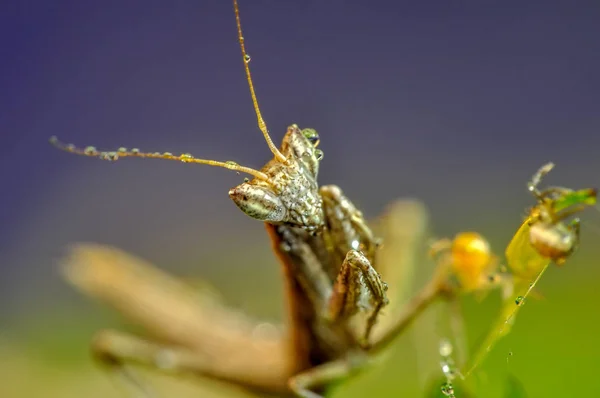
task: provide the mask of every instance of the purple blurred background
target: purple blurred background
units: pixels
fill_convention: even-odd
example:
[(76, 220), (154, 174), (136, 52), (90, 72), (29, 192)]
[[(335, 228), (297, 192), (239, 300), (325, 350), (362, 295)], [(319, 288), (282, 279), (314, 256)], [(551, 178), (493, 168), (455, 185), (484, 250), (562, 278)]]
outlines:
[[(114, 244), (167, 268), (206, 276), (232, 292), (245, 280), (276, 288), (277, 272), (261, 225), (240, 213), (227, 197), (227, 190), (244, 178), (226, 170), (162, 161), (125, 160), (112, 164), (56, 151), (46, 142), (52, 134), (81, 146), (94, 145), (104, 150), (135, 146), (148, 151), (188, 152), (201, 157), (234, 161), (258, 168), (271, 156), (257, 127), (243, 72), (230, 1), (43, 1), (5, 2), (0, 13), (0, 126), (2, 137), (0, 164), (0, 296), (3, 315), (32, 308), (40, 312), (74, 296), (58, 276), (55, 260), (70, 242), (91, 241)], [(241, 16), (258, 98), (275, 142), (279, 142), (288, 123), (319, 130), (325, 155), (320, 182), (338, 184), (370, 216), (376, 216), (394, 197), (413, 196), (423, 199), (431, 209), (437, 235), (453, 235), (457, 230), (476, 229), (489, 235), (500, 253), (519, 224), (525, 207), (531, 204), (524, 185), (532, 173), (547, 160), (558, 164), (549, 181), (574, 187), (599, 185), (600, 106), (600, 2), (529, 1), (400, 2), (394, 1), (241, 1)], [(264, 261), (273, 278), (256, 277), (248, 258)], [(589, 241), (598, 240), (598, 217), (593, 215)], [(570, 271), (569, 275), (586, 277), (594, 263)]]

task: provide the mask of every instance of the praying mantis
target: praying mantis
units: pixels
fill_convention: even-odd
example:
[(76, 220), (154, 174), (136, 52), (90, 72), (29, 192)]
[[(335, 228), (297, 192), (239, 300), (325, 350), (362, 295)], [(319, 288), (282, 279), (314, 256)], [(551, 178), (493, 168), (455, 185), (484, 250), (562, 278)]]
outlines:
[[(70, 264), (97, 262), (102, 257), (105, 264), (128, 263), (121, 270), (111, 269), (119, 277), (100, 287), (98, 275), (88, 275), (81, 269), (72, 268), (68, 275), (71, 281), (92, 295), (100, 296), (151, 330), (161, 342), (140, 339), (114, 331), (101, 332), (94, 340), (93, 351), (96, 357), (120, 372), (129, 382), (146, 395), (151, 395), (123, 366), (127, 362), (137, 362), (174, 372), (197, 372), (236, 382), (262, 391), (292, 393), (309, 398), (320, 397), (327, 386), (347, 376), (367, 362), (368, 355), (379, 351), (392, 341), (433, 297), (433, 291), (426, 291), (402, 313), (373, 338), (372, 333), (382, 310), (389, 302), (387, 295), (388, 286), (377, 269), (376, 256), (381, 244), (360, 212), (338, 187), (333, 185), (318, 186), (317, 177), (323, 152), (317, 148), (320, 138), (316, 130), (290, 125), (279, 149), (273, 143), (260, 111), (251, 76), (240, 20), (238, 4), (234, 1), (237, 30), (245, 71), (258, 125), (274, 158), (258, 171), (231, 161), (224, 162), (197, 158), (190, 154), (146, 153), (136, 149), (105, 152), (92, 147), (82, 149), (50, 139), (54, 145), (69, 152), (113, 161), (127, 157), (154, 158), (216, 166), (251, 175), (254, 179), (245, 181), (229, 191), (230, 198), (245, 214), (264, 223), (273, 244), (273, 250), (283, 265), (289, 312), (288, 337), (266, 341), (250, 341), (244, 334), (251, 326), (241, 321), (231, 324), (227, 310), (216, 306), (198, 311), (185, 295), (182, 287), (172, 287), (170, 293), (155, 293), (163, 300), (174, 300), (173, 308), (178, 308), (180, 322), (173, 322), (173, 314), (161, 319), (171, 319), (170, 325), (158, 325), (159, 313), (145, 313), (152, 305), (140, 297), (117, 297), (115, 285), (121, 286), (127, 278), (122, 271), (127, 268), (140, 275), (139, 260), (113, 250), (87, 246), (74, 250)], [(228, 338), (229, 357), (219, 360), (206, 349), (203, 333), (213, 337), (217, 330), (220, 336), (236, 335), (237, 343)], [(197, 325), (195, 336), (185, 337), (193, 327), (183, 332), (186, 324), (200, 322), (206, 312), (211, 313), (209, 325)], [(145, 288), (178, 284), (157, 272), (147, 278), (161, 281)], [(411, 211), (416, 212), (415, 227), (421, 222), (423, 210), (414, 203)], [(247, 358), (245, 363), (234, 364), (236, 355)], [(131, 285), (144, 284), (141, 280), (131, 281)], [(113, 288), (107, 293), (104, 289), (109, 285)], [(223, 319), (223, 325), (218, 325), (217, 319)], [(214, 339), (209, 345), (220, 344)], [(171, 346), (163, 341), (178, 343)], [(181, 318), (187, 311), (188, 319)]]
[[(149, 152), (123, 148), (113, 151), (100, 151), (93, 147), (81, 148), (50, 139), (54, 145), (68, 152), (113, 161), (129, 157), (175, 160), (188, 164), (205, 164), (247, 174), (252, 177), (229, 191), (230, 198), (243, 213), (263, 223), (272, 242), (272, 249), (282, 266), (288, 311), (285, 331), (272, 332), (268, 337), (253, 333), (259, 322), (246, 318), (217, 302), (200, 297), (182, 282), (158, 270), (141, 260), (119, 250), (99, 245), (76, 245), (64, 263), (67, 278), (81, 290), (108, 303), (146, 329), (149, 335), (145, 338), (110, 330), (100, 332), (93, 340), (92, 349), (95, 356), (145, 396), (152, 396), (152, 392), (131, 373), (128, 364), (137, 363), (171, 373), (187, 373), (203, 375), (238, 384), (257, 392), (313, 398), (322, 397), (333, 384), (348, 377), (366, 366), (372, 358), (384, 350), (435, 298), (454, 296), (459, 288), (448, 283), (448, 267), (440, 267), (429, 282), (403, 307), (397, 306), (391, 293), (395, 288), (394, 268), (413, 261), (416, 243), (422, 236), (427, 216), (422, 204), (410, 201), (400, 202), (389, 212), (401, 218), (404, 230), (411, 232), (392, 243), (408, 258), (383, 256), (384, 247), (363, 215), (338, 186), (318, 184), (318, 175), (323, 153), (318, 147), (321, 137), (315, 129), (289, 125), (279, 148), (275, 145), (261, 114), (250, 71), (237, 0), (233, 0), (235, 19), (244, 68), (259, 128), (273, 157), (259, 171), (234, 162), (202, 159), (187, 153)], [(569, 194), (561, 203), (568, 206), (575, 198)], [(558, 225), (552, 219), (548, 228)], [(472, 280), (473, 288), (479, 282)]]

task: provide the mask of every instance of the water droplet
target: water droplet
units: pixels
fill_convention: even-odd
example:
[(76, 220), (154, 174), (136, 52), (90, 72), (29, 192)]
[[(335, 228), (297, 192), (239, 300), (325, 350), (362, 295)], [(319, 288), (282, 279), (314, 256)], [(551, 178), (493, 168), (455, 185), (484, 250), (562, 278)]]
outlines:
[(125, 153), (127, 152), (127, 148), (123, 147), (119, 147), (121, 148), (118, 148), (117, 152), (121, 153)]
[(72, 151), (76, 149), (75, 145), (73, 144), (67, 144), (66, 147), (67, 150)]
[(181, 153), (179, 157), (182, 162), (187, 163), (189, 161), (193, 160), (193, 156), (191, 154), (187, 153)]
[(520, 306), (524, 303), (525, 299), (523, 296), (518, 296), (515, 300), (515, 304), (518, 306)]
[(58, 143), (58, 139), (57, 136), (52, 136), (49, 138), (49, 142), (52, 144), (56, 144)]
[(97, 152), (96, 148), (92, 146), (89, 146), (84, 149), (84, 153), (87, 155), (91, 155)]
[(245, 54), (244, 57), (244, 61), (245, 63), (249, 63), (251, 60), (251, 58), (249, 54)]
[(103, 160), (114, 161), (118, 160), (119, 156), (118, 156), (117, 152), (103, 152), (100, 154), (100, 158)]
[(281, 242), (280, 245), (280, 250), (282, 250), (284, 252), (290, 252), (291, 250), (291, 246), (286, 242)]
[(243, 183), (247, 183), (251, 180), (247, 177), (245, 177), (243, 181), (245, 182)]
[(452, 355), (453, 349), (452, 345), (448, 339), (444, 339), (440, 342), (439, 347), (439, 354), (443, 357), (448, 357)]
[(441, 363), (442, 372), (446, 375), (451, 371), (450, 365), (448, 363), (444, 362)]
[(173, 156), (172, 153), (168, 152), (164, 152), (163, 155), (164, 156)]
[(140, 152), (141, 151), (137, 148), (132, 148), (131, 151), (132, 154), (139, 154)]
[(454, 389), (451, 383), (449, 382), (445, 382), (441, 387), (441, 392), (446, 396), (450, 397), (454, 397)]
[(225, 163), (225, 167), (229, 169), (234, 170), (238, 168), (238, 164), (236, 162), (232, 161), (226, 161)]
[(441, 366), (442, 371), (449, 382), (455, 379), (457, 375), (458, 371), (456, 367), (452, 361), (447, 361), (449, 362), (443, 362), (442, 361)]

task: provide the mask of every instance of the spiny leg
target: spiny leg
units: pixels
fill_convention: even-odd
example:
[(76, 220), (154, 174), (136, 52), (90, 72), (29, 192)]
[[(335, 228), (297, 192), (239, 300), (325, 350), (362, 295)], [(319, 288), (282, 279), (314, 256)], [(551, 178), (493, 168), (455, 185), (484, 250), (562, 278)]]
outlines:
[[(180, 357), (185, 358), (187, 366), (194, 366), (197, 372), (263, 391), (282, 392), (287, 390), (287, 380), (293, 372), (294, 365), (289, 355), (287, 338), (275, 329), (272, 336), (257, 335), (255, 328), (261, 324), (244, 317), (235, 311), (191, 288), (177, 279), (153, 267), (143, 260), (111, 247), (89, 244), (79, 244), (72, 249), (69, 257), (63, 260), (63, 269), (68, 280), (81, 291), (112, 306), (133, 322), (145, 328), (148, 334), (169, 346), (179, 347)], [(108, 354), (115, 350), (117, 342), (130, 341), (126, 339), (96, 339), (96, 346), (106, 347), (97, 351)], [(185, 351), (199, 355), (193, 361)], [(139, 352), (130, 348), (121, 351), (130, 352)], [(141, 347), (133, 343), (128, 347)], [(147, 346), (140, 352), (148, 352)], [(122, 348), (128, 345), (117, 345)]]
[(156, 369), (176, 375), (188, 373), (203, 374), (210, 373), (210, 366), (211, 360), (205, 355), (177, 346), (164, 345), (128, 334), (111, 330), (104, 330), (97, 333), (93, 340), (91, 347), (93, 357), (101, 363), (112, 374), (119, 377), (138, 396), (146, 398), (154, 398), (158, 396), (155, 392), (130, 369), (129, 365), (134, 364)]
[(304, 398), (324, 398), (321, 394), (315, 391), (321, 391), (335, 383), (343, 380), (349, 377), (354, 373), (364, 367), (367, 362), (367, 356), (362, 351), (350, 351), (346, 357), (311, 368), (290, 378), (288, 383), (290, 390), (298, 396)]
[(323, 205), (327, 220), (327, 231), (330, 239), (334, 242), (333, 247), (342, 258), (347, 254), (348, 250), (353, 249), (361, 250), (371, 262), (373, 261), (377, 248), (379, 248), (381, 241), (375, 237), (364, 218), (362, 213), (355, 206), (343, 193), (339, 187), (334, 185), (328, 185), (320, 187), (319, 192), (323, 199)]
[[(121, 387), (128, 387), (132, 394), (128, 396), (146, 398), (159, 398), (171, 396), (161, 394), (137, 374), (131, 365), (135, 365), (155, 370), (175, 376), (193, 376), (197, 375), (210, 376), (215, 380), (232, 381), (224, 377), (211, 374), (213, 370), (212, 365), (214, 359), (203, 353), (196, 352), (187, 348), (158, 342), (115, 330), (102, 330), (96, 334), (91, 345), (92, 355), (113, 376), (117, 377)], [(282, 388), (278, 393), (284, 392)]]
[(334, 284), (332, 294), (328, 303), (328, 318), (332, 321), (342, 318), (348, 318), (361, 310), (370, 312), (362, 339), (366, 345), (373, 326), (382, 307), (389, 303), (386, 294), (387, 287), (364, 254), (356, 250), (350, 250), (347, 254)]

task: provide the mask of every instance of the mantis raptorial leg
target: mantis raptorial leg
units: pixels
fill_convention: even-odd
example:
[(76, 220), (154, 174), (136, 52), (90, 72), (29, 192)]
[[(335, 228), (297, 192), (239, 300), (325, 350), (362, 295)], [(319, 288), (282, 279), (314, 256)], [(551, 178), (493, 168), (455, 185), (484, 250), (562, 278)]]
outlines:
[[(94, 353), (119, 372), (124, 371), (123, 365), (138, 363), (171, 373), (186, 373), (213, 377), (244, 386), (252, 390), (283, 394), (288, 394), (295, 388), (322, 383), (325, 388), (329, 382), (346, 377), (365, 362), (363, 355), (354, 355), (349, 362), (344, 359), (303, 372), (298, 372), (288, 335), (284, 334), (266, 339), (257, 337), (251, 330), (259, 324), (201, 294), (179, 280), (157, 269), (145, 261), (114, 248), (92, 244), (80, 244), (72, 247), (69, 255), (63, 262), (63, 270), (69, 281), (85, 293), (116, 308), (119, 312), (146, 330), (150, 338), (142, 338), (114, 331), (101, 331), (94, 340)], [(403, 254), (401, 258), (388, 257), (398, 262), (391, 264), (383, 262), (381, 271), (391, 275), (399, 269), (411, 269), (416, 253), (411, 252), (418, 246), (419, 234), (424, 228), (427, 217), (425, 210), (418, 202), (406, 201), (394, 206), (389, 213), (391, 219), (402, 221), (382, 226), (381, 236), (393, 236), (397, 238), (382, 249), (382, 255), (391, 254), (399, 249)], [(394, 318), (394, 313), (385, 313), (386, 323), (377, 324), (374, 333), (380, 327)]]

